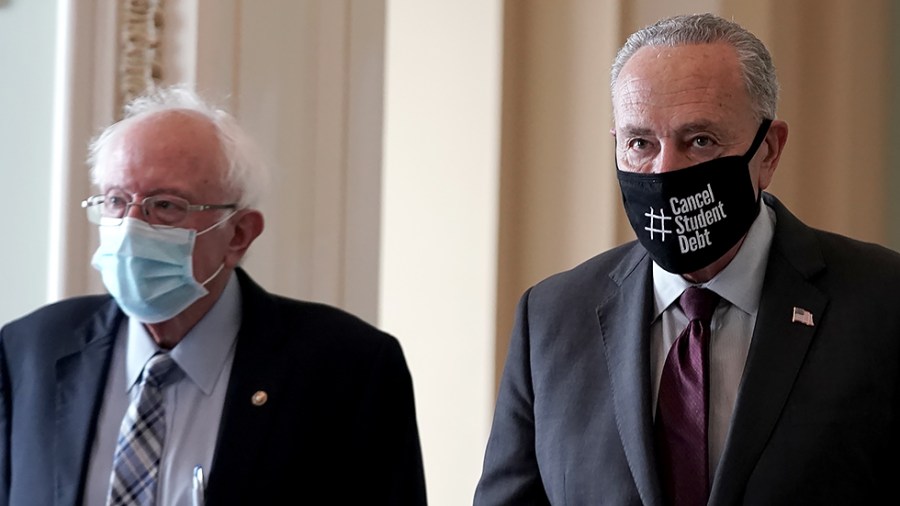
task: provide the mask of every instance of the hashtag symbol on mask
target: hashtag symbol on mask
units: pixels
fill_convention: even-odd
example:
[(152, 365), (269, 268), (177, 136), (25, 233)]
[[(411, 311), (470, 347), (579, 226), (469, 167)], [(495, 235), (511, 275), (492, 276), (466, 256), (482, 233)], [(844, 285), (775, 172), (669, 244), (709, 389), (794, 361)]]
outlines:
[(666, 221), (673, 218), (665, 216), (664, 209), (661, 208), (659, 214), (655, 214), (654, 210), (651, 206), (649, 213), (645, 213), (644, 216), (649, 218), (650, 220), (649, 226), (644, 228), (646, 230), (650, 232), (650, 240), (655, 239), (654, 234), (660, 234), (660, 241), (665, 241), (666, 234), (671, 234), (673, 231), (666, 229)]

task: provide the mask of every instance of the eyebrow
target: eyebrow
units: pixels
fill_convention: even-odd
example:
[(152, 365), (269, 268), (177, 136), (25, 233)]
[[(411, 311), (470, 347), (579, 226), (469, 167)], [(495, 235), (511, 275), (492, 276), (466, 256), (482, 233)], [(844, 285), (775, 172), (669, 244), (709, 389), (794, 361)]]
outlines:
[[(191, 197), (180, 190), (173, 188), (158, 188), (146, 193), (142, 198), (146, 198), (161, 195), (165, 195), (176, 196), (190, 201)], [(127, 191), (119, 185), (112, 185), (104, 193), (114, 190), (130, 195), (129, 197), (133, 198), (135, 194)]]
[[(689, 134), (701, 131), (707, 131), (716, 129), (716, 123), (711, 121), (702, 120), (689, 123), (679, 126), (676, 131), (676, 135), (682, 135)], [(627, 125), (622, 128), (622, 132), (627, 136), (636, 136), (640, 137), (647, 136), (651, 136), (655, 135), (654, 131), (649, 128), (632, 125)]]
[(651, 130), (647, 128), (634, 126), (632, 125), (628, 125), (622, 128), (622, 132), (627, 136), (636, 136), (640, 137), (647, 136), (652, 134)]

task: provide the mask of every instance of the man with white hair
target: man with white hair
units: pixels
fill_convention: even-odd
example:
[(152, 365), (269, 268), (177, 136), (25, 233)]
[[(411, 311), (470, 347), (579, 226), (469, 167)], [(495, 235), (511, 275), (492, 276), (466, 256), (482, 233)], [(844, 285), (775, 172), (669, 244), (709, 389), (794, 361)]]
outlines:
[(100, 192), (83, 202), (89, 219), (99, 226), (100, 244), (92, 260), (110, 295), (79, 297), (52, 304), (0, 329), (0, 505), (140, 504), (144, 505), (237, 504), (425, 504), (424, 479), (410, 375), (398, 341), (349, 314), (324, 305), (292, 300), (265, 292), (238, 265), (264, 226), (263, 214), (255, 207), (264, 185), (264, 171), (251, 142), (232, 116), (211, 106), (186, 87), (171, 87), (138, 99), (128, 106), (125, 119), (108, 127), (91, 146), (92, 176)]
[(787, 123), (775, 117), (778, 88), (770, 53), (754, 35), (733, 22), (706, 13), (666, 18), (631, 35), (616, 57), (611, 77), (617, 174), (627, 215), (638, 240), (613, 249), (531, 287), (521, 298), (474, 504), (661, 505), (833, 505), (897, 503), (900, 443), (900, 317), (896, 288), (900, 282), (900, 255), (885, 248), (807, 227), (765, 190), (771, 182), (789, 133)]

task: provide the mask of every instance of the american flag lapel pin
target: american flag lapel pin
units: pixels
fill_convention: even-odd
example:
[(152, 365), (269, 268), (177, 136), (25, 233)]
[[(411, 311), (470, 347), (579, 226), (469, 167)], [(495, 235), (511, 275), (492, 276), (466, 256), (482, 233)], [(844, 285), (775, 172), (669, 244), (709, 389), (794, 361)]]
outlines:
[(814, 327), (813, 317), (812, 313), (802, 308), (797, 307), (793, 307), (792, 318), (792, 323), (795, 322), (803, 324), (807, 326)]

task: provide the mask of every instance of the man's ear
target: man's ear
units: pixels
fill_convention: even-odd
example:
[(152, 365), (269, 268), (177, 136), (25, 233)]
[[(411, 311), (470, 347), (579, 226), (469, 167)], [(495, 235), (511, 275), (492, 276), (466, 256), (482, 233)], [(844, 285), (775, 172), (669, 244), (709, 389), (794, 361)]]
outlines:
[(238, 265), (252, 243), (264, 230), (264, 219), (262, 213), (254, 209), (247, 209), (239, 212), (234, 224), (234, 233), (229, 243), (225, 261), (227, 268), (233, 268)]
[(760, 192), (770, 185), (788, 137), (788, 127), (787, 123), (781, 120), (774, 120), (770, 126), (763, 143), (766, 148), (764, 156), (760, 162), (759, 177), (758, 183)]

